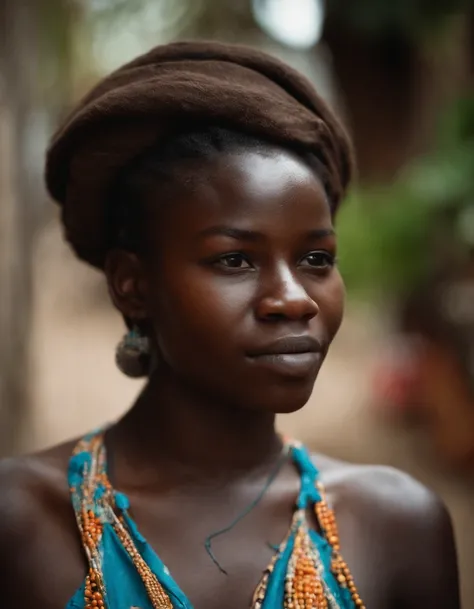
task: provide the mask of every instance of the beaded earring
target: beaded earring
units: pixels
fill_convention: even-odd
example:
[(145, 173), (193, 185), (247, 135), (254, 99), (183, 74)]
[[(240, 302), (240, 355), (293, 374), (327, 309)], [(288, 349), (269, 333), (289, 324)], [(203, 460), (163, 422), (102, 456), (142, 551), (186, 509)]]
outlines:
[(132, 378), (139, 378), (147, 375), (150, 369), (151, 361), (151, 355), (150, 342), (149, 338), (142, 334), (139, 328), (135, 325), (126, 333), (122, 340), (118, 345), (116, 351), (115, 359), (117, 367), (126, 375)]

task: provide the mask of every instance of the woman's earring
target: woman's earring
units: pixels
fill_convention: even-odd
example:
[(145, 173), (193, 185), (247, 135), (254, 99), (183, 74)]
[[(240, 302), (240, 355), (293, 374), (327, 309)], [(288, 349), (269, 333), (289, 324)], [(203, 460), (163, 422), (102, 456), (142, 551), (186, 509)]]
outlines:
[(122, 340), (117, 346), (115, 360), (118, 368), (126, 375), (133, 378), (137, 378), (147, 376), (150, 370), (151, 360), (151, 351), (149, 338), (143, 335), (138, 327), (135, 324), (125, 335)]

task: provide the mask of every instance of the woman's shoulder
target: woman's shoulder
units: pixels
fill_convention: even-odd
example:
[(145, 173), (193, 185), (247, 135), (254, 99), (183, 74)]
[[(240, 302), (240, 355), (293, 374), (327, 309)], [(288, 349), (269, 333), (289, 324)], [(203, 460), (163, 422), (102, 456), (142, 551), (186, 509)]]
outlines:
[[(456, 553), (450, 516), (442, 500), (432, 491), (408, 474), (389, 466), (351, 464), (316, 454), (313, 459), (321, 474), (321, 480), (325, 488), (330, 503), (335, 511), (341, 537), (342, 547), (357, 544), (357, 555), (373, 556), (381, 577), (395, 587), (401, 606), (458, 607), (458, 586)], [(421, 604), (416, 605), (417, 598)]]
[(433, 491), (407, 473), (390, 466), (378, 465), (358, 465), (316, 456), (316, 461), (319, 465), (323, 483), (337, 513), (347, 520), (352, 515), (370, 536), (373, 544), (382, 543), (393, 550), (399, 549), (406, 557), (413, 549), (413, 556), (419, 556), (420, 544), (454, 555), (453, 527), (449, 513), (442, 499)]
[[(44, 452), (25, 456), (0, 460), (0, 586), (4, 600), (13, 606), (36, 606), (47, 607), (60, 606), (56, 599), (64, 606), (68, 596), (79, 585), (82, 566), (81, 550), (77, 543), (77, 534), (74, 513), (71, 507), (67, 479), (67, 464), (74, 443), (67, 443)], [(57, 582), (51, 587), (51, 581)]]
[(427, 511), (444, 511), (444, 504), (437, 495), (423, 484), (407, 473), (393, 467), (384, 465), (375, 465), (355, 464), (317, 454), (312, 457), (321, 474), (321, 479), (328, 493), (336, 503), (347, 502), (360, 505), (361, 509), (369, 507), (387, 515), (394, 514), (400, 517), (402, 514), (415, 516), (418, 512), (427, 515)]
[(69, 458), (75, 442), (68, 442), (42, 452), (16, 457), (0, 459), (0, 550), (6, 545), (20, 546), (23, 538), (31, 541), (32, 537), (35, 533), (39, 522), (43, 522), (63, 513), (69, 504), (69, 492), (67, 482), (67, 470)]
[(42, 451), (19, 456), (0, 459), (0, 488), (2, 492), (0, 497), (4, 497), (5, 492), (10, 491), (11, 493), (37, 491), (44, 485), (52, 487), (57, 486), (60, 482), (64, 483), (66, 479), (67, 467), (75, 445), (78, 441), (70, 441)]
[(352, 464), (316, 454), (313, 458), (321, 474), (321, 480), (326, 490), (330, 502), (337, 513), (344, 517), (349, 513), (362, 525), (366, 524), (371, 531), (378, 531), (385, 538), (389, 535), (391, 544), (408, 546), (426, 540), (452, 536), (451, 520), (443, 502), (437, 494), (409, 474), (390, 466)]

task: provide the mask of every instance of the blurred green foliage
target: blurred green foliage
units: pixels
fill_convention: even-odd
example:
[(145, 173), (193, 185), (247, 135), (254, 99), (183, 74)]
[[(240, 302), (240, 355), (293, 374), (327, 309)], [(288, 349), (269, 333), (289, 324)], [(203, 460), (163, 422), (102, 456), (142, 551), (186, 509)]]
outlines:
[(382, 292), (392, 297), (406, 290), (436, 264), (436, 258), (445, 255), (459, 256), (468, 255), (474, 250), (474, 96), (458, 101), (441, 122), (437, 144), (433, 152), (408, 166), (392, 185), (383, 187), (361, 188), (352, 193), (341, 210), (338, 221), (338, 231), (340, 247), (340, 266), (350, 293)]

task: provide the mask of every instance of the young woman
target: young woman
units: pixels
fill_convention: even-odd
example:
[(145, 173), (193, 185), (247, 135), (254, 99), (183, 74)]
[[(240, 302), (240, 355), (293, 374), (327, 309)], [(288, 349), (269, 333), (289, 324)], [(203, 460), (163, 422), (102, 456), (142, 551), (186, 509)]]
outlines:
[(344, 288), (336, 264), (335, 214), (351, 177), (351, 145), (336, 119), (304, 78), (274, 59), (248, 48), (193, 42), (159, 47), (109, 76), (84, 99), (55, 136), (47, 158), (47, 185), (61, 206), (66, 235), (79, 257), (104, 271), (114, 305), (122, 312), (129, 330), (117, 352), (117, 363), (128, 375), (148, 375), (148, 384), (129, 412), (118, 423), (42, 453), (4, 462), (0, 470), (0, 577), (3, 607), (32, 609), (137, 608), (253, 609), (459, 608), (456, 563), (450, 520), (437, 498), (403, 473), (384, 468), (352, 465), (309, 453), (302, 445), (277, 435), (274, 416), (304, 407), (343, 314)]

